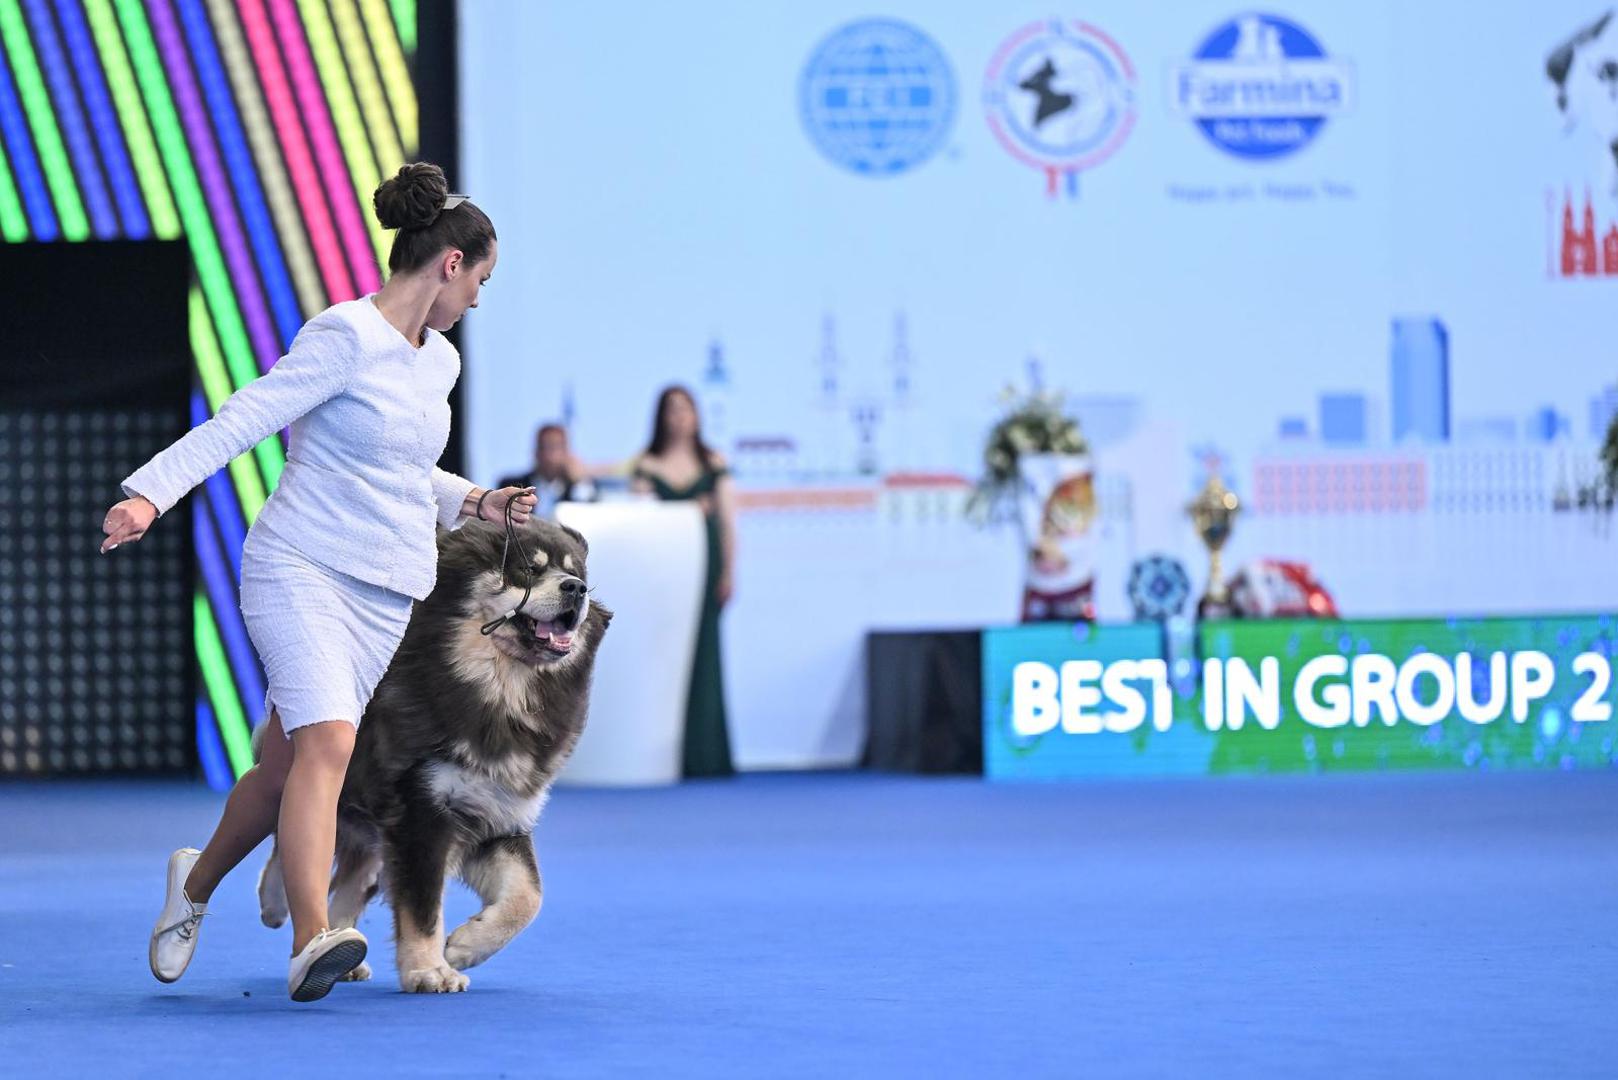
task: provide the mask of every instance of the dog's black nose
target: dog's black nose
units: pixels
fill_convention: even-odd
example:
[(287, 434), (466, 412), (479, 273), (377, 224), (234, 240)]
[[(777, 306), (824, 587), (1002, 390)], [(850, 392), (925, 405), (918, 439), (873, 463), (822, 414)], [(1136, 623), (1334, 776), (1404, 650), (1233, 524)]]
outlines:
[(585, 582), (575, 577), (566, 577), (559, 584), (559, 589), (564, 596), (582, 596), (586, 590)]

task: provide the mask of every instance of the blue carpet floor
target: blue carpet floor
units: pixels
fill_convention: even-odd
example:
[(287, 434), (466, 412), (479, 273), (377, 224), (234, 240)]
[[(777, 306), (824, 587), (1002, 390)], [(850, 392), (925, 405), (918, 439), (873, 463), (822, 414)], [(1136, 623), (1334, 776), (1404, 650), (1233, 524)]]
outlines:
[[(193, 784), (0, 784), (0, 1076), (742, 1076), (1615, 1076), (1618, 1059), (1618, 775), (1464, 775), (1040, 786), (848, 775), (764, 776), (645, 792), (560, 790), (538, 837), (547, 895), (539, 921), (455, 996), (402, 996), (393, 980), (388, 911), (376, 905), (364, 920), (378, 977), (302, 1007), (285, 997), (287, 934), (258, 925), (254, 858), (220, 889), (190, 973), (171, 987), (146, 972), (146, 942), (170, 849), (208, 836), (220, 798)], [(449, 910), (452, 926), (475, 906), (457, 886)]]

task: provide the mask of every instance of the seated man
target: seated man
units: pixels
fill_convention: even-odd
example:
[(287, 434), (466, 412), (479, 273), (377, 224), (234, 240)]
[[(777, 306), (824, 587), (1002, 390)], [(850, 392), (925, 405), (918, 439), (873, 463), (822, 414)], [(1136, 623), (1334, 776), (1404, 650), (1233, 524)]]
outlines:
[(538, 503), (534, 513), (545, 518), (554, 518), (555, 504), (565, 501), (592, 501), (597, 498), (596, 486), (585, 473), (583, 466), (570, 452), (566, 429), (556, 423), (546, 423), (539, 428), (536, 437), (534, 462), (531, 471), (506, 478), (500, 486), (533, 486), (538, 497)]

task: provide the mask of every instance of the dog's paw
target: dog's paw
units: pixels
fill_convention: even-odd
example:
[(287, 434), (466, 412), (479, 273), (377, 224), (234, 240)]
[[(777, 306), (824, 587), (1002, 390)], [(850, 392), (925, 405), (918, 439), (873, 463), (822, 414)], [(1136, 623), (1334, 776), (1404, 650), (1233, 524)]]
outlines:
[(474, 943), (475, 934), (469, 932), (467, 927), (463, 926), (451, 934), (446, 943), (444, 954), (447, 964), (457, 970), (464, 971), (485, 961), (492, 955), (492, 951), (480, 945)]
[(341, 981), (369, 981), (372, 977), (372, 970), (367, 962), (363, 961), (343, 976)]
[(480, 963), (486, 958), (463, 946), (459, 946), (452, 941), (446, 944), (445, 953), (446, 964), (457, 970), (463, 971), (475, 966)]
[(446, 965), (437, 967), (400, 971), (400, 988), (407, 993), (455, 993), (465, 991), (469, 985), (469, 980), (466, 976)]

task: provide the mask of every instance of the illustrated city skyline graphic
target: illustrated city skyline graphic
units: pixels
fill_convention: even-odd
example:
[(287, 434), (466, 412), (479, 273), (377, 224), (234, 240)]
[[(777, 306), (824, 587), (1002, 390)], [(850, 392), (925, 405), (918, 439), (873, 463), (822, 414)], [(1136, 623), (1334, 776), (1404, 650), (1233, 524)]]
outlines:
[[(1287, 413), (1276, 419), (1272, 450), (1313, 448), (1339, 451), (1420, 445), (1485, 444), (1550, 444), (1578, 439), (1580, 431), (1573, 417), (1553, 403), (1542, 403), (1526, 413), (1455, 417), (1453, 410), (1453, 373), (1448, 329), (1434, 316), (1403, 316), (1390, 320), (1388, 415), (1380, 417), (1377, 396), (1360, 389), (1322, 389), (1309, 413)], [(883, 425), (915, 406), (916, 359), (909, 342), (909, 316), (900, 308), (894, 312), (880, 389), (849, 390), (849, 371), (875, 371), (845, 356), (838, 342), (837, 317), (823, 312), (814, 362), (813, 404), (816, 417), (842, 417), (847, 438), (841, 460), (812, 463), (801, 456), (815, 439), (802, 433), (737, 430), (731, 413), (736, 384), (721, 336), (710, 339), (697, 385), (709, 441), (745, 456), (751, 451), (767, 451), (781, 463), (773, 472), (876, 476), (894, 470), (883, 458)], [(1130, 395), (1092, 396), (1068, 393), (1067, 403), (1091, 441), (1106, 444), (1139, 421), (1146, 399)], [(1618, 412), (1618, 384), (1597, 389), (1587, 400), (1586, 438), (1599, 444)], [(1046, 363), (1031, 355), (1023, 363), (1027, 389), (1042, 389), (1049, 376)]]
[(1560, 251), (1552, 270), (1553, 275), (1567, 278), (1589, 276), (1618, 276), (1618, 224), (1609, 224), (1607, 230), (1599, 238), (1591, 196), (1588, 189), (1584, 195), (1581, 223), (1576, 227), (1574, 201), (1570, 192), (1564, 192), (1561, 217)]

